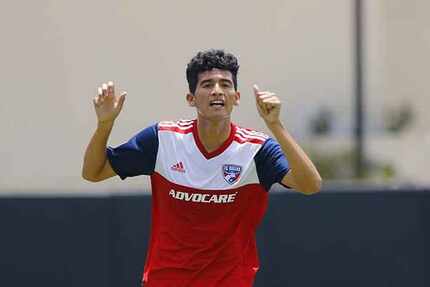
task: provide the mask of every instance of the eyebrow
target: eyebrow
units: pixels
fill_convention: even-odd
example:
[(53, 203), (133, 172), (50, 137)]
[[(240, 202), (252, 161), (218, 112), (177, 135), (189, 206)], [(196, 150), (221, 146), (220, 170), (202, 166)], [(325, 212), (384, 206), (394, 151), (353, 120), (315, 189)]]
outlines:
[[(200, 85), (202, 85), (206, 83), (211, 83), (215, 81), (212, 79), (208, 79), (206, 80), (202, 80), (204, 81), (200, 82)], [(226, 82), (230, 84), (234, 84), (233, 83), (231, 80), (227, 79), (220, 79), (220, 82)]]

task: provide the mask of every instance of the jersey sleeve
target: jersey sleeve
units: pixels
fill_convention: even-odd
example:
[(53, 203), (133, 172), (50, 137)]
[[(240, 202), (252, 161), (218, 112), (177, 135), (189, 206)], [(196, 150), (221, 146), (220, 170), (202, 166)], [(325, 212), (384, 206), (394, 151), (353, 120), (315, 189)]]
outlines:
[(107, 149), (107, 157), (112, 167), (112, 168), (121, 179), (125, 179), (127, 177), (131, 177), (141, 175), (151, 175), (154, 171), (156, 161), (159, 142), (158, 139), (158, 128), (156, 124), (142, 130), (128, 141), (114, 148), (109, 146)]
[(284, 176), (288, 173), (289, 169), (289, 164), (278, 142), (272, 138), (268, 138), (264, 143), (254, 158), (256, 166), (258, 177), (260, 182), (264, 187), (268, 192), (274, 183), (281, 183)]

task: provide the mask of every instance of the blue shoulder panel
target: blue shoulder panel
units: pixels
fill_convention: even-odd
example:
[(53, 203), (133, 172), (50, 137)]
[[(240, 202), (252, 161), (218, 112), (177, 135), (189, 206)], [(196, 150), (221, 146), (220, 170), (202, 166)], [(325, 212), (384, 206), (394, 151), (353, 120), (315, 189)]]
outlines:
[(264, 187), (268, 192), (274, 183), (280, 183), (289, 170), (289, 164), (278, 142), (272, 138), (267, 139), (254, 158), (256, 166), (258, 177), (260, 182)]
[(154, 171), (157, 155), (159, 142), (158, 139), (158, 130), (157, 123), (141, 131), (125, 143), (115, 148), (109, 147), (107, 149), (107, 157), (114, 171), (123, 179), (130, 177), (141, 175), (151, 175)]

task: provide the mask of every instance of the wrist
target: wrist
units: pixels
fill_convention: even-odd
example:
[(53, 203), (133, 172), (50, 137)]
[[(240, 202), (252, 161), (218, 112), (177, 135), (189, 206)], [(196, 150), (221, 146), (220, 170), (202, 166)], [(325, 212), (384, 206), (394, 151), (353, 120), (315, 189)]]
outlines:
[(113, 127), (114, 121), (115, 120), (110, 120), (100, 121), (100, 119), (97, 123), (97, 128), (100, 129), (98, 128), (105, 129), (111, 129)]
[(279, 120), (278, 120), (271, 122), (267, 122), (267, 121), (265, 122), (267, 127), (268, 127), (269, 130), (273, 132), (280, 129), (284, 129), (282, 122)]

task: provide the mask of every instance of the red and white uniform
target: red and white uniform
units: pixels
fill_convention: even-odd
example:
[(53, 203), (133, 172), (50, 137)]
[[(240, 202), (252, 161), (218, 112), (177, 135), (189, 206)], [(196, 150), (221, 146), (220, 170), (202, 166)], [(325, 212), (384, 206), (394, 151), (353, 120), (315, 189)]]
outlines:
[(221, 286), (230, 287), (251, 287), (259, 266), (255, 237), (256, 229), (264, 214), (267, 206), (268, 190), (274, 182), (279, 182), (288, 171), (288, 164), (277, 143), (264, 134), (237, 126), (232, 123), (230, 136), (220, 148), (213, 152), (207, 152), (199, 140), (195, 120), (184, 120), (175, 122), (162, 122), (143, 131), (126, 143), (116, 148), (108, 148), (108, 157), (114, 170), (123, 178), (143, 174), (151, 175), (152, 197), (152, 218), (151, 237), (144, 270), (143, 283), (145, 287), (201, 287)]

